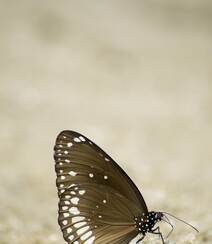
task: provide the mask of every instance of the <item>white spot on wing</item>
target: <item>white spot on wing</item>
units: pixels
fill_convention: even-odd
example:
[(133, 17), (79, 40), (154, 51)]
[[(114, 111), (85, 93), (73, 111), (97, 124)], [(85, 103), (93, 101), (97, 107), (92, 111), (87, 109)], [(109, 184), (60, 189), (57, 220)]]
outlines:
[(63, 225), (67, 225), (68, 223), (68, 221), (67, 220), (63, 220), (62, 224), (63, 222)]
[(71, 200), (72, 203), (76, 205), (77, 205), (80, 199), (77, 197), (73, 197)]
[(72, 232), (72, 230), (69, 226), (69, 229), (68, 227), (66, 231), (68, 234)]
[(64, 211), (68, 209), (68, 206), (64, 206), (63, 205), (62, 210), (64, 210)]
[(72, 184), (67, 188), (72, 188), (72, 187), (76, 186), (76, 184)]
[(76, 228), (79, 228), (87, 224), (88, 223), (84, 221), (79, 223), (74, 224), (75, 229)]
[(70, 170), (69, 175), (74, 176), (78, 175), (77, 174), (76, 172), (72, 171), (71, 172)]
[(70, 235), (68, 238), (69, 240), (73, 240), (74, 239), (74, 235)]
[[(77, 229), (77, 234), (80, 235), (81, 235), (89, 229), (89, 226), (86, 226), (82, 228), (81, 227), (78, 231)], [(82, 237), (81, 239), (83, 240)]]
[(81, 195), (85, 194), (86, 191), (84, 190), (79, 190), (79, 194)]
[(85, 240), (91, 236), (92, 235), (92, 231), (90, 231), (81, 236), (81, 240)]
[(81, 140), (79, 138), (75, 137), (74, 140), (76, 142), (81, 142)]
[(66, 146), (70, 147), (74, 144), (70, 142), (66, 144), (68, 145)]
[(82, 136), (79, 136), (79, 139), (84, 142), (85, 141), (87, 140)]
[(68, 213), (64, 213), (63, 215), (65, 218), (70, 216), (70, 214)]
[(92, 178), (94, 177), (94, 174), (93, 173), (89, 173), (89, 177)]
[(80, 214), (80, 212), (78, 208), (76, 207), (71, 207), (69, 210), (70, 213), (74, 215), (76, 215)]
[(72, 223), (76, 223), (84, 220), (86, 218), (83, 216), (76, 216), (78, 217), (73, 217), (72, 219)]
[(95, 240), (95, 236), (92, 236), (92, 237), (85, 241), (84, 244), (93, 244), (94, 240)]

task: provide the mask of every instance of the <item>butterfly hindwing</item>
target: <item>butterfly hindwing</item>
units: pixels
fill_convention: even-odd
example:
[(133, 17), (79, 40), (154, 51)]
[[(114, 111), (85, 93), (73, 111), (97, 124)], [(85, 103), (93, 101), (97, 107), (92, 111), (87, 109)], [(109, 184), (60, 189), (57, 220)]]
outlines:
[(105, 187), (98, 185), (93, 186), (84, 184), (75, 185), (68, 189), (61, 195), (59, 205), (59, 223), (66, 241), (73, 244), (75, 240), (79, 243), (84, 243), (85, 241), (94, 239), (96, 243), (112, 243), (112, 240), (119, 238), (123, 238), (123, 236), (133, 232), (135, 237), (138, 233), (134, 227), (134, 223), (130, 209), (124, 204), (126, 199), (119, 195), (114, 191)]

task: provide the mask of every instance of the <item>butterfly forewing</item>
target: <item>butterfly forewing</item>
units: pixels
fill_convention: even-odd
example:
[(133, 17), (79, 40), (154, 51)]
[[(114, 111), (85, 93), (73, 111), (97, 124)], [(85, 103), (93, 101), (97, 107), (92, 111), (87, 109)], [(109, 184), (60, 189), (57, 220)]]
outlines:
[(59, 215), (58, 220), (63, 233), (64, 239), (69, 243), (83, 243), (87, 244), (92, 243), (127, 243), (139, 233), (135, 228), (134, 217), (143, 213), (147, 213), (147, 208), (142, 196), (137, 188), (132, 181), (122, 169), (116, 164), (114, 160), (94, 143), (84, 136), (76, 132), (70, 131), (63, 131), (58, 135), (54, 149), (55, 151), (55, 167), (57, 175), (57, 182), (58, 194), (60, 199), (59, 204)]

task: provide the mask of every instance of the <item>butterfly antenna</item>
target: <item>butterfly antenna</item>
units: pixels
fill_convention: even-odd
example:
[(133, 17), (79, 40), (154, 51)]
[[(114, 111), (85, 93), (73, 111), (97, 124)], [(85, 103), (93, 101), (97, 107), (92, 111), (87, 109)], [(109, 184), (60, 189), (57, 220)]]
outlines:
[[(171, 230), (170, 231), (166, 237), (167, 238), (170, 236), (174, 228), (174, 227), (166, 215), (163, 216), (165, 217), (161, 220), (163, 221), (170, 225), (171, 226)], [(164, 218), (165, 218), (165, 219), (164, 220)]]
[(192, 225), (185, 221), (171, 214), (166, 212), (161, 212), (164, 214), (166, 214), (178, 220), (179, 221), (180, 221), (194, 229), (197, 233), (198, 232), (200, 231)]

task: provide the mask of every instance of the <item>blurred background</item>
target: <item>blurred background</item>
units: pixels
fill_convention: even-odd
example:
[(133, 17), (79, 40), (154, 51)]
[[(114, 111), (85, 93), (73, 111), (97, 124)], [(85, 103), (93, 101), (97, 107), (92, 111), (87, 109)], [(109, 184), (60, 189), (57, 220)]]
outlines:
[[(212, 185), (211, 159), (212, 113), (212, 2), (208, 0), (181, 1), (159, 0), (72, 1), (38, 0), (6, 1), (0, 0), (0, 7), (0, 130), (1, 144), (0, 151), (0, 240), (1, 244), (15, 243), (40, 244), (48, 244), (65, 243), (57, 223), (57, 199), (53, 156), (53, 148), (56, 136), (61, 130), (69, 129), (78, 131), (97, 143), (124, 168), (140, 189), (150, 210), (161, 210), (173, 213), (199, 228), (199, 236), (182, 223), (175, 222), (175, 229), (168, 243), (211, 243), (212, 239), (211, 189)], [(144, 243), (149, 243), (149, 236)]]

